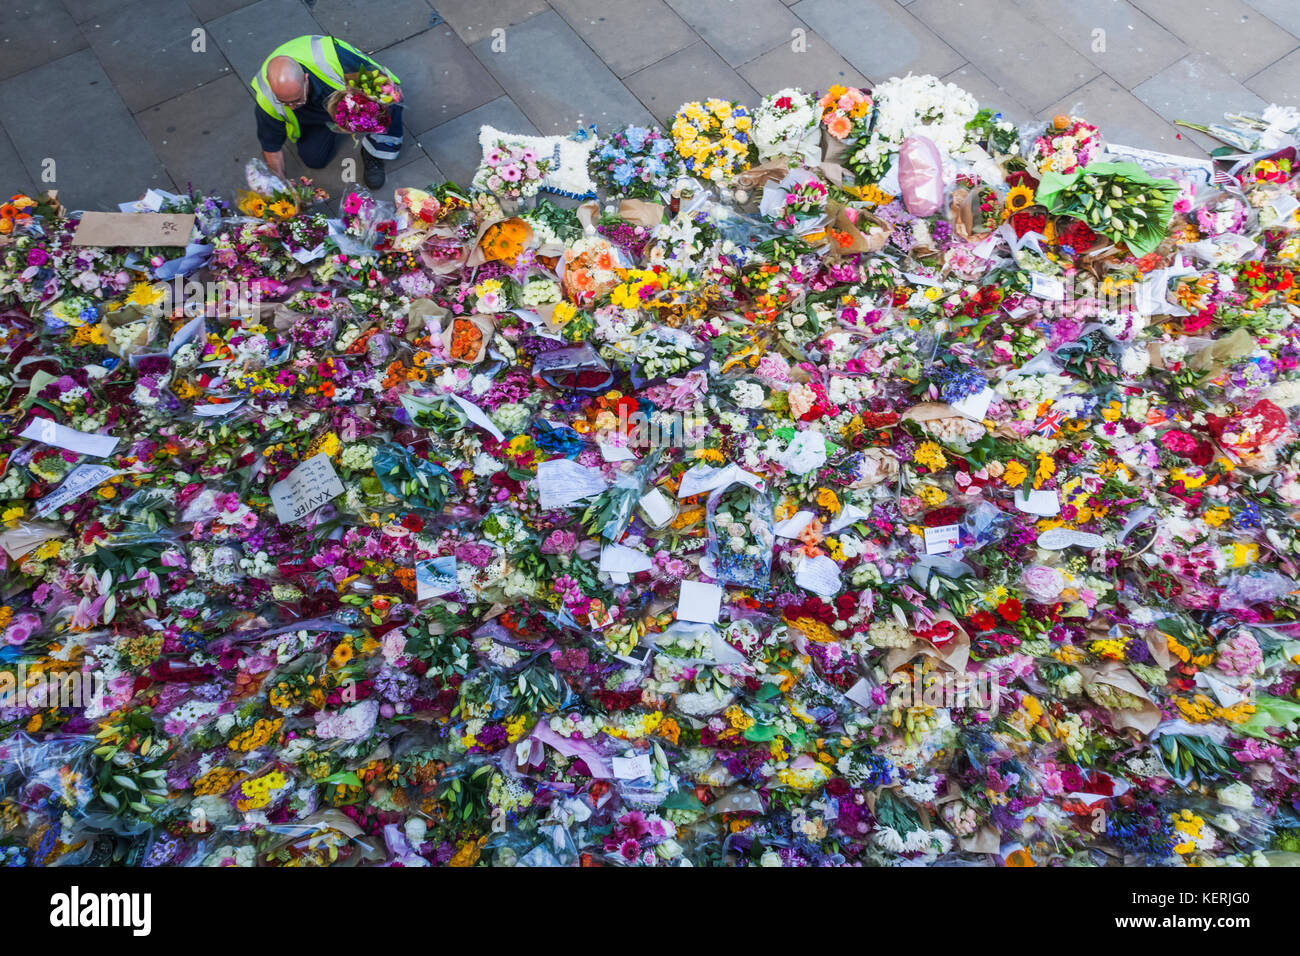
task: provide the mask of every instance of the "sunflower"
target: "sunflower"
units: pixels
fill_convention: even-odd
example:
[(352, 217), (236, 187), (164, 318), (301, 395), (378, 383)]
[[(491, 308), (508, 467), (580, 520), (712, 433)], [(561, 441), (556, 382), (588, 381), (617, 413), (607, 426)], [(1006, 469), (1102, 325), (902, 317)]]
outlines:
[(1033, 205), (1034, 197), (1034, 190), (1022, 184), (1011, 188), (1005, 200), (1005, 208), (1008, 216), (1021, 212)]

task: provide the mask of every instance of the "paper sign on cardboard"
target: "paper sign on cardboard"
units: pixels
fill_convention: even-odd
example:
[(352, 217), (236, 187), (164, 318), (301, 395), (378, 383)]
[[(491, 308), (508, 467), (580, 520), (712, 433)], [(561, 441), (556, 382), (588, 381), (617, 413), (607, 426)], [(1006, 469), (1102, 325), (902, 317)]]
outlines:
[(293, 470), (288, 477), (272, 486), (271, 496), (279, 521), (283, 524), (297, 521), (344, 492), (345, 488), (335, 471), (328, 454), (323, 452), (308, 459)]
[(72, 239), (73, 246), (128, 247), (158, 246), (167, 247), (183, 247), (188, 245), (196, 217), (192, 214), (84, 212)]

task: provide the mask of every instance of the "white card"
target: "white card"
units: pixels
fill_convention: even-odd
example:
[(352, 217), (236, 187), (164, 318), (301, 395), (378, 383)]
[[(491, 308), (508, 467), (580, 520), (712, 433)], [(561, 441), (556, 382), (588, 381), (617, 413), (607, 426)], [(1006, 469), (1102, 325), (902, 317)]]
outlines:
[(1077, 546), (1091, 549), (1105, 546), (1106, 541), (1103, 536), (1060, 528), (1054, 528), (1043, 532), (1037, 539), (1037, 544), (1041, 547), (1051, 550), (1062, 550), (1068, 547)]
[(49, 419), (37, 418), (30, 423), (19, 436), (32, 440), (78, 453), (101, 458), (108, 457), (119, 442), (118, 438), (110, 436), (83, 432), (57, 423)]
[(1280, 219), (1285, 219), (1300, 209), (1300, 201), (1293, 195), (1288, 194), (1281, 197), (1270, 204), (1274, 212)]
[(635, 454), (624, 444), (617, 444), (602, 442), (597, 442), (603, 458), (607, 462), (616, 462), (632, 460), (636, 460)]
[(601, 552), (599, 567), (600, 571), (610, 573), (619, 572), (629, 574), (649, 570), (653, 564), (651, 557), (643, 552), (621, 545), (613, 543), (606, 543)]
[(981, 392), (966, 397), (952, 404), (953, 408), (966, 418), (977, 421), (982, 421), (985, 417), (989, 407), (996, 396), (994, 390), (986, 386)]
[(716, 584), (694, 581), (683, 581), (680, 586), (679, 601), (677, 609), (677, 619), (683, 621), (712, 624), (717, 622), (720, 610), (723, 589)]
[(608, 484), (599, 470), (585, 467), (569, 459), (563, 458), (543, 462), (538, 465), (536, 482), (539, 493), (539, 505), (544, 510), (561, 508), (588, 497), (599, 494), (608, 488)]
[(872, 698), (872, 686), (865, 678), (861, 678), (844, 694), (846, 698), (864, 709), (871, 710), (874, 704)]
[(60, 485), (52, 492), (43, 497), (37, 504), (35, 511), (36, 517), (41, 518), (67, 503), (77, 498), (117, 473), (116, 469), (106, 465), (96, 464), (82, 464), (68, 474)]
[(840, 568), (834, 560), (823, 554), (802, 561), (796, 570), (796, 584), (800, 587), (822, 596), (831, 596), (841, 589)]
[(1053, 301), (1063, 301), (1065, 296), (1064, 284), (1060, 278), (1036, 273), (1031, 273), (1032, 284), (1030, 294), (1035, 297)]
[(456, 591), (459, 587), (457, 575), (458, 567), (457, 559), (453, 556), (444, 556), (419, 562), (416, 565), (417, 601), (423, 601), (438, 596)]
[(1026, 513), (1043, 516), (1054, 516), (1060, 513), (1059, 494), (1053, 490), (1017, 490), (1014, 497), (1016, 509)]
[(271, 487), (271, 496), (279, 521), (283, 524), (297, 521), (344, 492), (345, 488), (334, 469), (329, 454), (322, 452), (308, 459), (298, 466), (284, 479)]
[(478, 406), (453, 393), (451, 397), (466, 415), (470, 422), (482, 428), (500, 442), (505, 440), (505, 436), (491, 420), (487, 414)]
[(675, 512), (673, 503), (657, 488), (653, 488), (639, 499), (639, 505), (656, 527), (661, 526), (673, 518)]
[(610, 758), (614, 776), (619, 779), (634, 780), (649, 776), (653, 770), (649, 753), (643, 753), (631, 758), (619, 757), (617, 756)]
[(852, 504), (845, 504), (839, 513), (830, 524), (828, 529), (831, 533), (835, 533), (856, 522), (870, 517), (870, 513)]
[(960, 535), (960, 526), (956, 523), (924, 529), (924, 537), (926, 552), (929, 555), (946, 553), (955, 549), (958, 543)]

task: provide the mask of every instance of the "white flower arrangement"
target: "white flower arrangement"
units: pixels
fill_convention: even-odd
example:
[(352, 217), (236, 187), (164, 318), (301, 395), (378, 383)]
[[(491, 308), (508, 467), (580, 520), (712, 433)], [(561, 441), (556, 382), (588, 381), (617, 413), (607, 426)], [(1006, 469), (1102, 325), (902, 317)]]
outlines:
[(791, 156), (804, 155), (810, 150), (815, 150), (819, 137), (819, 112), (812, 97), (797, 89), (786, 88), (765, 97), (755, 113), (753, 137), (760, 162), (777, 155)]

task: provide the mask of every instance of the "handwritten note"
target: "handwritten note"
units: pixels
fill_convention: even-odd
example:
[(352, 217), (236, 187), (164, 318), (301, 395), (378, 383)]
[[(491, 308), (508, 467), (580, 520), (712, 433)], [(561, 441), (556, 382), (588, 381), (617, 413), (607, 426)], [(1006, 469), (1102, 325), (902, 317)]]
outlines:
[(32, 421), (19, 436), (78, 453), (103, 458), (109, 456), (118, 443), (119, 439), (111, 436), (84, 432), (59, 424), (49, 419), (37, 418)]
[(822, 596), (829, 596), (838, 592), (841, 587), (839, 564), (823, 554), (803, 560), (796, 570), (796, 584), (800, 587)]
[(109, 466), (98, 464), (82, 464), (72, 471), (59, 486), (56, 490), (45, 496), (38, 502), (35, 512), (37, 517), (44, 517), (69, 502), (74, 500), (117, 473), (115, 469)]
[(536, 482), (538, 487), (540, 507), (544, 510), (561, 508), (588, 497), (599, 494), (607, 488), (608, 484), (599, 470), (585, 467), (571, 460), (562, 458), (543, 462), (538, 465)]
[(418, 562), (416, 566), (417, 600), (422, 601), (427, 599), (456, 591), (458, 587), (457, 570), (457, 559), (453, 556), (446, 556)]
[(700, 623), (713, 623), (717, 622), (721, 604), (723, 589), (716, 584), (694, 581), (683, 581), (680, 586), (677, 614), (678, 620)]
[(299, 520), (344, 492), (344, 485), (335, 472), (328, 454), (323, 452), (305, 461), (292, 471), (287, 478), (271, 487), (271, 496), (279, 522), (286, 524)]
[(956, 549), (960, 536), (960, 526), (956, 524), (949, 524), (924, 529), (924, 541), (927, 555), (946, 553)]

